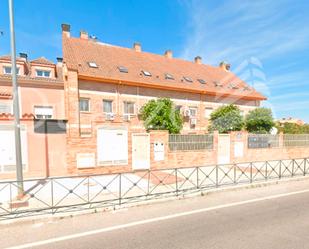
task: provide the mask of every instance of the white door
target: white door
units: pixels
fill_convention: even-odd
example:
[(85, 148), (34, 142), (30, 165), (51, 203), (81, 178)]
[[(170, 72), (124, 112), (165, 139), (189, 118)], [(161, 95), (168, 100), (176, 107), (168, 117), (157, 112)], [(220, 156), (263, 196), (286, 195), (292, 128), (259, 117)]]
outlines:
[(127, 130), (123, 129), (103, 128), (99, 128), (97, 134), (97, 156), (99, 165), (119, 165), (128, 163), (128, 134)]
[[(14, 127), (12, 126), (0, 126), (0, 171), (5, 172), (14, 172), (16, 169), (16, 163), (15, 144), (15, 140)], [(25, 170), (27, 163), (28, 159), (27, 146), (27, 134), (25, 130), (21, 130), (21, 141), (22, 157), (22, 161), (23, 167)]]
[(219, 134), (218, 141), (218, 164), (229, 164), (230, 162), (230, 135), (228, 134)]
[(149, 169), (150, 167), (150, 138), (149, 134), (140, 134), (136, 133), (138, 134), (132, 134), (132, 166), (133, 170), (145, 169)]

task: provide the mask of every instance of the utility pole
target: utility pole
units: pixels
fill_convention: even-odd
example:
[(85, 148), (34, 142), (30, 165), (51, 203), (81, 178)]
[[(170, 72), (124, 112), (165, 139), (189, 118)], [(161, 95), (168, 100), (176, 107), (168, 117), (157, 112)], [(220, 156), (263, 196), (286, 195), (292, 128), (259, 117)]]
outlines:
[(10, 29), (10, 35), (11, 53), (11, 57), (12, 67), (11, 67), (13, 91), (13, 100), (14, 122), (15, 140), (16, 162), (16, 172), (18, 191), (18, 196), (21, 197), (24, 195), (23, 176), (22, 159), (21, 148), (21, 144), (20, 121), (19, 101), (18, 92), (17, 75), (16, 60), (16, 55), (15, 38), (14, 23), (13, 4), (13, 0), (9, 0), (9, 7)]

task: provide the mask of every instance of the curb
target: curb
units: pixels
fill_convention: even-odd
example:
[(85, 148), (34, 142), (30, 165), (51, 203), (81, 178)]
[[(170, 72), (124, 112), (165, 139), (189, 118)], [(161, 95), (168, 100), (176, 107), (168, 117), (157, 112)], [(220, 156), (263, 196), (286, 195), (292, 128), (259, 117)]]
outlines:
[(34, 224), (44, 222), (54, 222), (59, 220), (71, 218), (90, 214), (110, 212), (115, 212), (127, 209), (127, 208), (134, 207), (144, 206), (163, 203), (169, 201), (174, 201), (188, 199), (195, 197), (211, 195), (218, 193), (238, 191), (248, 189), (260, 188), (274, 185), (278, 185), (290, 182), (294, 182), (305, 181), (309, 180), (309, 176), (296, 176), (292, 178), (285, 178), (278, 180), (279, 179), (257, 182), (257, 183), (233, 185), (228, 185), (224, 187), (215, 188), (211, 189), (199, 190), (198, 189), (193, 192), (189, 193), (183, 193), (178, 196), (162, 196), (162, 198), (155, 199), (145, 200), (139, 202), (135, 202), (127, 204), (123, 204), (120, 206), (113, 206), (101, 208), (84, 210), (68, 213), (49, 214), (37, 216), (22, 217), (20, 218), (4, 220), (0, 221), (0, 226), (5, 225), (5, 226), (12, 225), (12, 226), (20, 224)]

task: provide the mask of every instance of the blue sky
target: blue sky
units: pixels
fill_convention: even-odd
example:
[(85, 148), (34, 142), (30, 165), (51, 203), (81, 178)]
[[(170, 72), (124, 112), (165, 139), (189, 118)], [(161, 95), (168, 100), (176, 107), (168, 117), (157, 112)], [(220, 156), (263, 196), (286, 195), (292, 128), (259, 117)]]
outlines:
[[(27, 52), (31, 58), (43, 56), (53, 60), (61, 54), (61, 37), (60, 26), (62, 22), (71, 24), (72, 34), (77, 36), (80, 29), (86, 30), (104, 42), (127, 47), (131, 47), (134, 41), (138, 41), (142, 43), (143, 50), (161, 54), (168, 49), (172, 49), (175, 57), (179, 57), (191, 60), (197, 55), (201, 55), (205, 64), (218, 65), (220, 61), (229, 61), (232, 65), (232, 70), (254, 87), (268, 96), (269, 100), (264, 105), (272, 108), (276, 117), (292, 116), (301, 118), (309, 122), (309, 24), (309, 0), (261, 0), (257, 1), (247, 0), (174, 0), (142, 0), (128, 1), (102, 0), (80, 1), (56, 0), (51, 1), (28, 0), (26, 1), (15, 1), (15, 22), (17, 45), (17, 52)], [(2, 0), (0, 11), (0, 30), (5, 32), (0, 38), (0, 54), (9, 54), (9, 29), (7, 0)]]

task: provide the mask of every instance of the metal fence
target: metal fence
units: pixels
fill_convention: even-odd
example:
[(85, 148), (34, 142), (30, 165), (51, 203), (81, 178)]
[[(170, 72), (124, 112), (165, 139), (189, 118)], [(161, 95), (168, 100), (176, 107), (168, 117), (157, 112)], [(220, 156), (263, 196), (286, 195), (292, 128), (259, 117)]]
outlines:
[(0, 182), (0, 220), (9, 219), (34, 215), (51, 214), (66, 212), (78, 211), (86, 209), (96, 209), (106, 207), (114, 207), (128, 204), (133, 202), (144, 201), (171, 196), (177, 196), (223, 186), (250, 183), (272, 179), (280, 179), (284, 177), (304, 176), (309, 174), (309, 158), (303, 158), (301, 159), (296, 159), (256, 162), (221, 165), (181, 168), (176, 168), (160, 170), (153, 170), (141, 171), (133, 173), (122, 173), (106, 175), (96, 175), (39, 179), (26, 180), (24, 183), (25, 189), (24, 197), (21, 200), (16, 197), (18, 193), (18, 183), (15, 181)]
[(283, 137), (283, 145), (286, 147), (296, 147), (301, 146), (299, 147), (309, 146), (309, 134), (284, 134)]
[(185, 151), (196, 150), (202, 150), (213, 149), (213, 143), (214, 137), (212, 134), (198, 135), (193, 134), (195, 135), (187, 134), (189, 135), (170, 134), (169, 137), (169, 149), (172, 151), (187, 150)]
[(248, 137), (248, 148), (275, 148), (279, 147), (279, 135), (261, 134), (249, 134)]

